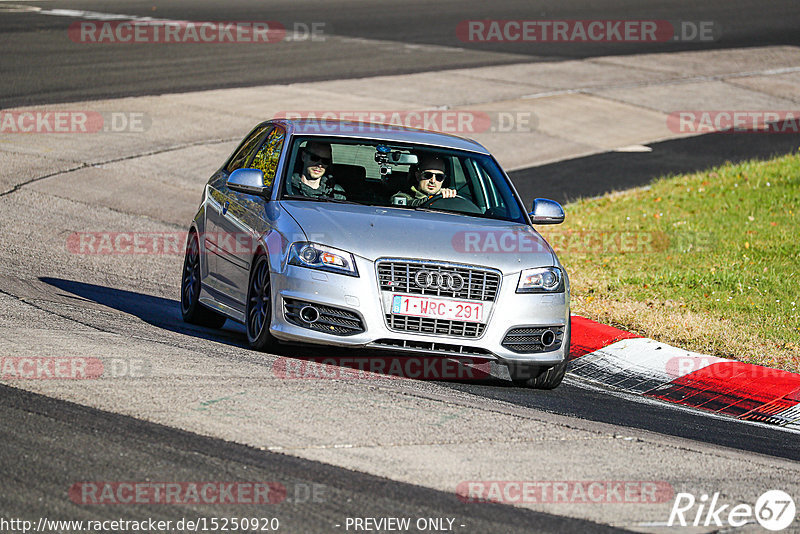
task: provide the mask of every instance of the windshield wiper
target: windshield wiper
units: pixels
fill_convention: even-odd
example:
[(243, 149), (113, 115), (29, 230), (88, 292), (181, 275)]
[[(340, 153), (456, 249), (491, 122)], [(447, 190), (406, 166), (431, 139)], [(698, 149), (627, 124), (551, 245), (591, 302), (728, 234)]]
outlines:
[(433, 213), (448, 213), (464, 215), (471, 215), (465, 212), (450, 209), (438, 208), (427, 206), (416, 206), (412, 208), (416, 211), (421, 211)]
[(472, 212), (432, 207), (414, 206), (416, 207), (411, 207), (416, 211), (422, 211), (432, 213), (446, 213), (467, 216), (481, 218), (494, 218), (492, 217), (487, 217), (485, 214)]

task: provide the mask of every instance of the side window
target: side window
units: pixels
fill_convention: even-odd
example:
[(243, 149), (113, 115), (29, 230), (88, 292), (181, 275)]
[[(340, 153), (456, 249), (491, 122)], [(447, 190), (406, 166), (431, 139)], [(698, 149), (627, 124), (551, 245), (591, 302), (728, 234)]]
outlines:
[(272, 125), (264, 125), (255, 129), (248, 138), (244, 141), (231, 159), (225, 170), (229, 173), (237, 169), (242, 168), (249, 157), (255, 149), (264, 134)]
[(490, 193), (487, 189), (486, 178), (480, 165), (474, 160), (470, 158), (464, 161), (465, 165), (465, 169), (468, 176), (468, 187), (471, 193), (473, 202), (481, 208), (485, 210), (491, 207)]
[(262, 170), (264, 174), (264, 186), (270, 186), (274, 183), (278, 163), (284, 143), (285, 137), (285, 131), (281, 128), (276, 126), (268, 135), (264, 143), (253, 159), (250, 167)]
[(452, 176), (452, 180), (451, 187), (461, 190), (467, 182), (462, 166), (462, 162), (460, 158), (454, 157), (453, 160), (452, 170), (453, 168)]

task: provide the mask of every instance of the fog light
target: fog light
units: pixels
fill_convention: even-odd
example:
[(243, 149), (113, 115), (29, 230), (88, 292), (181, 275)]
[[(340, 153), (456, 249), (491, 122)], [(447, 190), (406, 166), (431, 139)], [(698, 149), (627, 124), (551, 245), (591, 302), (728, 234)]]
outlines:
[(299, 313), (300, 318), (305, 322), (311, 324), (316, 322), (319, 318), (319, 312), (315, 307), (311, 306), (304, 306)]
[(544, 347), (552, 346), (556, 339), (555, 333), (551, 330), (547, 330), (541, 334), (541, 342)]

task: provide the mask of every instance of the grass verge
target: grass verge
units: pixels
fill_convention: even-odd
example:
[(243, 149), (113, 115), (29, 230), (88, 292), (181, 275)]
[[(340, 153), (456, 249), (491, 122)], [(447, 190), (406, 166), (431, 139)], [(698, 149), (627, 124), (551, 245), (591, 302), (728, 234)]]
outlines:
[(690, 350), (796, 372), (800, 371), (800, 323), (798, 311), (800, 289), (800, 155), (790, 155), (766, 161), (754, 161), (726, 165), (691, 175), (662, 178), (645, 187), (575, 202), (565, 207), (567, 221), (559, 227), (539, 227), (555, 249), (572, 280), (572, 312)]

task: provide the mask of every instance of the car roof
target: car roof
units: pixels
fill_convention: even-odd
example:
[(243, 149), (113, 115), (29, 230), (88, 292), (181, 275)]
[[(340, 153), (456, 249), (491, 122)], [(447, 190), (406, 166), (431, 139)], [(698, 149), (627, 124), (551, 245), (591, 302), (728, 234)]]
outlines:
[(306, 118), (298, 119), (273, 119), (268, 122), (284, 125), (289, 135), (316, 136), (331, 138), (339, 137), (348, 138), (376, 139), (391, 142), (410, 143), (428, 145), (459, 150), (465, 150), (490, 155), (489, 151), (479, 143), (473, 140), (449, 134), (399, 125), (341, 120)]

